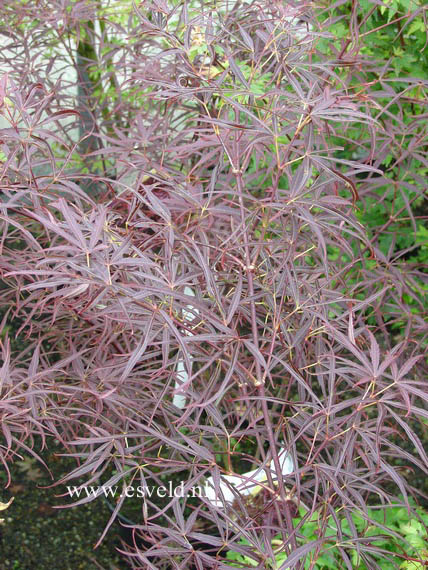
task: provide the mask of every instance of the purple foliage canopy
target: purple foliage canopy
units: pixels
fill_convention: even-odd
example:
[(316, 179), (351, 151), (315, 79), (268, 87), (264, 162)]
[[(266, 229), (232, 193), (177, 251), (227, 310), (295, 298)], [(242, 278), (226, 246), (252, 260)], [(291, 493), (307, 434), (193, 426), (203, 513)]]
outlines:
[[(218, 486), (220, 474), (266, 466), (267, 480), (263, 501), (250, 503), (237, 495), (233, 506), (215, 507), (206, 500), (170, 499), (161, 507), (147, 497), (135, 528), (148, 546), (135, 549), (129, 559), (134, 568), (229, 568), (225, 555), (230, 546), (260, 563), (272, 554), (272, 538), (280, 533), (288, 559), (283, 568), (300, 568), (305, 559), (315, 559), (325, 546), (338, 543), (345, 567), (350, 568), (349, 548), (356, 549), (369, 568), (378, 549), (367, 537), (363, 541), (352, 523), (351, 512), (367, 513), (367, 506), (418, 495), (406, 475), (414, 469), (427, 472), (428, 460), (416, 428), (428, 421), (424, 360), (427, 328), (420, 311), (412, 311), (410, 300), (418, 306), (423, 268), (405, 263), (394, 243), (386, 256), (355, 215), (376, 189), (390, 183), (380, 165), (392, 146), (403, 171), (427, 150), (423, 116), (406, 125), (400, 110), (403, 99), (416, 84), (426, 96), (428, 82), (406, 78), (401, 92), (388, 80), (371, 85), (369, 77), (382, 75), (382, 64), (361, 53), (359, 21), (355, 12), (350, 40), (332, 60), (319, 47), (330, 22), (308, 2), (119, 2), (7, 0), (0, 9), (3, 74), (0, 79), (1, 303), (4, 311), (0, 379), (1, 461), (7, 471), (19, 452), (32, 454), (35, 440), (55, 437), (76, 460), (76, 469), (63, 477), (62, 484), (83, 476), (86, 484), (162, 483), (160, 476), (178, 477), (191, 487), (212, 476)], [(314, 513), (319, 514), (319, 541), (301, 545), (300, 527)], [(297, 469), (275, 485), (271, 479), (280, 471), (278, 451), (285, 444)], [(179, 360), (185, 369), (185, 408), (174, 405)], [(6, 330), (13, 321), (26, 347), (15, 351)], [(352, 536), (344, 536), (339, 523), (334, 538), (327, 530), (339, 516), (348, 520)], [(419, 197), (427, 187), (416, 172), (408, 183)], [(356, 160), (343, 159), (339, 149), (354, 148)], [(294, 518), (293, 504), (304, 505), (306, 515)], [(121, 500), (106, 527), (106, 532), (124, 504)], [(403, 322), (402, 333), (392, 333), (392, 324)], [(409, 202), (403, 215), (413, 216)], [(244, 536), (250, 546), (236, 544)]]

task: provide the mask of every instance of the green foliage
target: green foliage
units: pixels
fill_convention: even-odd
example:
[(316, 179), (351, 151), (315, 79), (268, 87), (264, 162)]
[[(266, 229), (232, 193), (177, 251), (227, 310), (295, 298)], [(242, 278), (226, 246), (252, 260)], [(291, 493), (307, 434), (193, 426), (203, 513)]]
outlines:
[[(338, 129), (331, 140), (337, 148), (336, 156), (342, 160), (351, 160), (368, 156), (383, 174), (374, 174), (371, 178), (376, 180), (377, 187), (368, 194), (365, 177), (360, 180), (361, 200), (357, 201), (356, 215), (375, 248), (388, 259), (403, 265), (408, 263), (426, 272), (428, 235), (423, 226), (426, 210), (423, 204), (424, 187), (428, 172), (423, 156), (426, 152), (427, 122), (421, 119), (426, 111), (424, 85), (416, 79), (426, 79), (428, 72), (427, 32), (422, 0), (385, 0), (380, 6), (371, 0), (361, 0), (332, 6), (324, 2), (325, 10), (320, 13), (320, 18), (332, 38), (321, 38), (316, 44), (320, 52), (335, 59), (339, 53), (344, 57), (358, 45), (359, 53), (369, 61), (378, 61), (377, 66), (360, 67), (360, 73), (349, 73), (338, 65), (336, 73), (363, 97), (368, 86), (379, 93), (376, 104), (371, 110), (372, 116), (389, 135), (393, 134), (392, 143), (380, 158), (370, 156), (366, 130), (357, 125), (345, 126), (342, 133)], [(428, 308), (426, 287), (419, 277), (403, 272), (403, 278), (412, 294), (404, 293), (403, 300), (411, 305), (411, 312), (422, 317)], [(404, 314), (402, 320), (392, 317), (391, 330), (403, 335), (409, 316)], [(408, 160), (400, 159), (407, 150), (409, 156), (415, 148), (415, 134), (410, 128), (418, 123), (417, 136), (419, 151)], [(357, 273), (348, 277), (347, 283), (357, 283), (361, 276)], [(329, 250), (329, 259), (337, 261), (337, 251)], [(356, 150), (355, 141), (361, 142), (360, 149)], [(346, 192), (339, 190), (340, 195), (346, 196)], [(395, 92), (392, 102), (389, 97)]]
[[(389, 570), (394, 564), (402, 570), (421, 570), (426, 567), (426, 560), (428, 556), (428, 535), (426, 527), (428, 523), (428, 513), (420, 508), (416, 508), (414, 514), (409, 514), (406, 507), (397, 505), (386, 509), (369, 508), (367, 515), (352, 513), (351, 518), (359, 538), (377, 537), (372, 542), (373, 546), (383, 549), (386, 553), (382, 556), (376, 554), (376, 562), (381, 570)], [(337, 547), (337, 527), (335, 522), (331, 520), (325, 533), (326, 541), (318, 554), (305, 560), (305, 569), (324, 570), (339, 568), (342, 560)], [(355, 538), (350, 527), (348, 520), (344, 518), (339, 518), (343, 538), (339, 545), (346, 550), (352, 562), (352, 567), (356, 570), (365, 570), (369, 567), (362, 561), (352, 543)], [(303, 524), (300, 530), (299, 545), (306, 544), (319, 538), (320, 521), (314, 516)], [(226, 555), (233, 567), (245, 568), (258, 567), (258, 562), (253, 558), (232, 550)], [(278, 535), (272, 542), (272, 549), (277, 552), (274, 560), (268, 558), (266, 568), (277, 569), (281, 568), (287, 557), (286, 553), (281, 549), (281, 541)], [(249, 542), (243, 539), (239, 542), (239, 546), (249, 546)], [(381, 527), (387, 527), (392, 533), (386, 533)]]

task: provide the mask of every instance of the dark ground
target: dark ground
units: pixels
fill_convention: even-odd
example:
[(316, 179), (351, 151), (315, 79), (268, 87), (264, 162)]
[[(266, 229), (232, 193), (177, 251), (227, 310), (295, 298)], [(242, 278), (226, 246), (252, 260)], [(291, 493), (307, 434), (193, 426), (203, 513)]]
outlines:
[[(53, 506), (71, 502), (68, 498), (59, 498), (62, 487), (46, 489), (40, 488), (53, 482), (40, 463), (28, 459), (24, 461), (17, 461), (12, 467), (13, 482), (7, 490), (3, 489), (6, 479), (3, 469), (0, 475), (0, 502), (7, 502), (11, 496), (16, 497), (9, 508), (0, 513), (5, 522), (0, 526), (0, 570), (100, 570), (120, 570), (130, 568), (124, 559), (115, 549), (120, 546), (120, 528), (117, 522), (113, 524), (102, 544), (95, 551), (93, 548), (110, 516), (110, 511), (101, 497), (85, 505), (64, 509), (54, 509)], [(46, 462), (56, 478), (66, 473), (70, 460), (59, 458), (50, 450), (43, 453)], [(71, 481), (69, 485), (74, 485), (77, 481)]]

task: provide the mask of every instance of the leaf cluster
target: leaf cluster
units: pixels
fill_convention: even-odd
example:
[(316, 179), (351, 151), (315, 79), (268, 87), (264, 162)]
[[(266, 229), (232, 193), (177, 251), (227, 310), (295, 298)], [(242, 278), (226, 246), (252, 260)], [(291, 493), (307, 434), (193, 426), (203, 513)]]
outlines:
[[(4, 310), (0, 377), (1, 461), (7, 471), (20, 453), (34, 455), (35, 442), (57, 439), (77, 464), (59, 483), (86, 476), (88, 485), (162, 484), (166, 477), (183, 479), (186, 490), (212, 477), (219, 490), (221, 474), (242, 473), (263, 466), (267, 476), (266, 489), (250, 503), (236, 492), (236, 501), (219, 508), (203, 497), (196, 503), (174, 496), (164, 505), (145, 499), (133, 529), (146, 546), (127, 552), (134, 568), (228, 568), (227, 550), (257, 553), (259, 568), (275, 557), (273, 540), (280, 540), (284, 568), (312, 567), (330, 544), (342, 568), (352, 568), (355, 555), (361, 567), (375, 568), (387, 548), (361, 524), (379, 526), (374, 507), (393, 512), (395, 500), (411, 511), (421, 491), (412, 486), (411, 474), (428, 472), (423, 439), (428, 418), (426, 387), (426, 263), (422, 260), (424, 232), (414, 213), (426, 190), (426, 80), (405, 75), (398, 80), (380, 54), (367, 52), (363, 38), (372, 33), (374, 13), (390, 18), (373, 2), (337, 2), (332, 6), (306, 2), (105, 2), (39, 2), (11, 0), (0, 8), (2, 52), (1, 105), (0, 299)], [(279, 448), (286, 446), (296, 469), (280, 478)], [(331, 26), (348, 18), (352, 26), (327, 47)], [(9, 338), (11, 322), (26, 346), (17, 350)], [(425, 17), (425, 8), (417, 6), (408, 17), (410, 26)], [(125, 506), (122, 494), (100, 539)], [(319, 522), (316, 537), (304, 535), (314, 517)], [(410, 240), (400, 230), (402, 222), (417, 236)], [(297, 522), (293, 516), (296, 505), (304, 510)]]

